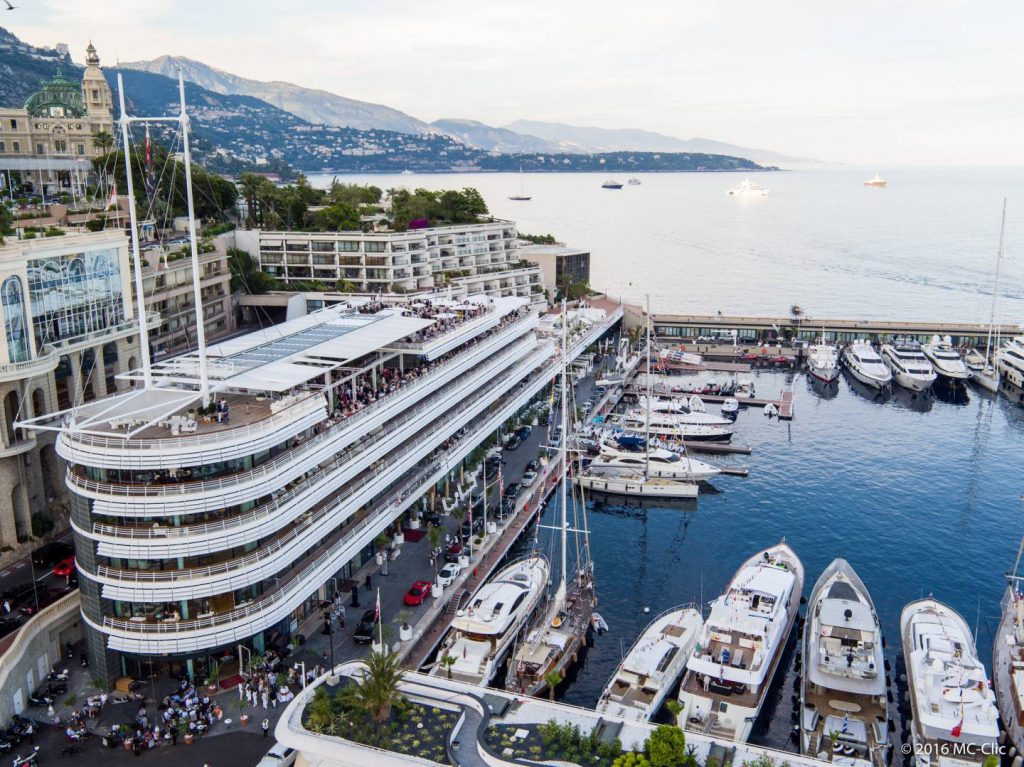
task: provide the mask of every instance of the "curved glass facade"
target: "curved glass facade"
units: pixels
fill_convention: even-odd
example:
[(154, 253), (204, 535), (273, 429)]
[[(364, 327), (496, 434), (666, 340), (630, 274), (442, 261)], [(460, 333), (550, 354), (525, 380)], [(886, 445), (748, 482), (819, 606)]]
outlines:
[(30, 359), (31, 353), (28, 340), (27, 325), (27, 319), (21, 282), (17, 276), (12, 276), (5, 279), (0, 288), (0, 297), (2, 301), (5, 324), (5, 331), (9, 360), (13, 362), (23, 362)]

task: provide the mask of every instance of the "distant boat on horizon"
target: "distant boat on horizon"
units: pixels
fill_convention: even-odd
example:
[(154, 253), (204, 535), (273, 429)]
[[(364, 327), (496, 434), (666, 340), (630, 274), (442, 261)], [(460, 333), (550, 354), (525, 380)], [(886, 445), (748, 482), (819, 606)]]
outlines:
[(739, 197), (765, 197), (769, 195), (770, 190), (762, 187), (758, 184), (751, 182), (749, 178), (745, 178), (741, 183), (727, 191), (727, 195)]
[(884, 179), (877, 173), (876, 173), (874, 177), (868, 181), (864, 182), (864, 186), (868, 187), (879, 188), (883, 188), (887, 186), (888, 182)]
[(408, 170), (410, 169), (404, 169), (400, 174), (400, 175), (405, 176), (410, 175), (414, 175), (414, 171)]
[(601, 187), (605, 189), (615, 189), (617, 190), (622, 188), (623, 184), (613, 179), (609, 179), (602, 183)]
[(509, 196), (508, 199), (514, 201), (529, 201), (533, 198), (525, 193), (525, 184), (522, 167), (520, 166), (519, 172), (520, 178), (520, 192), (518, 195), (514, 194)]
[(628, 181), (629, 186), (630, 185), (641, 185), (641, 182), (642, 183), (640, 179), (636, 177), (631, 177)]

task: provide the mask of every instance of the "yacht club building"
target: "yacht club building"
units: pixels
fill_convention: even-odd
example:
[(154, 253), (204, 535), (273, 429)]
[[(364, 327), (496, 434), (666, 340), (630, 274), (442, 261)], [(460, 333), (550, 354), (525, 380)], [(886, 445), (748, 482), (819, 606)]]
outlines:
[[(66, 462), (90, 673), (110, 680), (156, 666), (156, 672), (199, 672), (203, 659), (241, 643), (259, 652), (293, 634), (301, 618), (318, 605), (335, 578), (345, 578), (372, 555), (373, 541), (550, 380), (553, 343), (537, 339), (538, 314), (520, 297), (454, 300), (436, 296), (401, 308), (356, 298), (271, 328), (210, 346), (206, 360), (194, 352), (154, 364), (147, 384), (144, 369), (126, 375), (140, 387), (68, 411), (56, 447)], [(203, 387), (209, 387), (211, 406), (203, 407)]]

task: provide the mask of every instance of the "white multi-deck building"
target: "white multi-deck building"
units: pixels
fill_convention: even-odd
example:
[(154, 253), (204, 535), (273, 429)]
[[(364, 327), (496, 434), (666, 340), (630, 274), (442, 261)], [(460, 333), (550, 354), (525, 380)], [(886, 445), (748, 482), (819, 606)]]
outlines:
[(308, 285), (315, 280), (329, 289), (321, 291), (321, 300), (328, 304), (354, 293), (380, 294), (429, 292), (451, 286), (456, 293), (470, 296), (523, 297), (539, 308), (546, 305), (541, 271), (537, 265), (520, 259), (515, 223), (509, 221), (496, 220), (474, 224), (452, 225), (404, 231), (371, 232), (283, 232), (252, 230), (235, 231), (236, 244), (258, 259), (261, 270), (279, 280), (286, 286), (302, 287), (309, 298)]
[[(299, 620), (318, 606), (334, 578), (346, 578), (372, 555), (373, 541), (552, 378), (553, 344), (534, 335), (539, 319), (523, 297), (453, 301), (436, 296), (430, 306), (389, 307), (360, 298), (209, 348), (207, 379), (215, 411), (223, 401), (229, 417), (202, 406), (203, 366), (195, 353), (154, 364), (150, 384), (68, 412), (56, 448), (66, 460), (90, 672), (108, 679), (145, 672), (197, 672), (196, 662), (240, 643), (258, 651), (294, 632)], [(577, 353), (604, 330), (597, 328), (579, 340)], [(144, 385), (145, 370), (127, 376)]]

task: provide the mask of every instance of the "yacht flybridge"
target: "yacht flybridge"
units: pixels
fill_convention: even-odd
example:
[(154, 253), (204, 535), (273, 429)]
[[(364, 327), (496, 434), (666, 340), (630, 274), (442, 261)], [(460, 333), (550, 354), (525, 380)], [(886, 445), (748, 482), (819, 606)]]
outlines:
[[(901, 612), (901, 631), (909, 695), (913, 717), (910, 728), (917, 766), (928, 767), (932, 764), (982, 764), (988, 755), (997, 753), (999, 732), (997, 707), (986, 670), (978, 658), (972, 631), (963, 618), (949, 607), (931, 597), (910, 603)], [(974, 746), (970, 752), (962, 747), (966, 744)]]
[(819, 339), (808, 347), (807, 368), (810, 375), (815, 378), (826, 383), (831, 383), (837, 380), (839, 373), (839, 354), (837, 348), (833, 345), (829, 344), (822, 339)]
[(921, 351), (930, 362), (939, 377), (954, 385), (962, 384), (972, 377), (971, 372), (958, 351), (953, 347), (949, 336), (942, 338), (936, 335), (932, 337), (930, 343), (921, 345)]
[(852, 761), (880, 767), (888, 765), (890, 746), (887, 710), (887, 689), (879, 618), (865, 586), (850, 565), (844, 559), (836, 559), (824, 571), (811, 592), (803, 641), (804, 671), (801, 680), (800, 736), (802, 753), (846, 766)]
[[(445, 673), (458, 680), (481, 686), (488, 686), (510, 651), (517, 635), (539, 604), (548, 584), (549, 569), (547, 560), (543, 556), (534, 555), (505, 567), (480, 587), (464, 607), (457, 612), (448, 635), (437, 655), (438, 660), (429, 671), (432, 676)], [(446, 658), (452, 659), (445, 663), (441, 662)]]
[(692, 607), (681, 607), (666, 611), (653, 620), (641, 634), (622, 660), (598, 701), (596, 708), (597, 714), (621, 717), (640, 722), (648, 722), (660, 707), (665, 697), (683, 672), (697, 640), (703, 622), (700, 612)]
[(890, 386), (892, 382), (892, 374), (872, 345), (867, 340), (856, 340), (845, 348), (842, 357), (848, 372), (858, 381), (874, 389), (884, 389)]
[(743, 563), (721, 596), (712, 602), (701, 635), (689, 660), (679, 694), (681, 705), (680, 724), (687, 729), (719, 737), (745, 742), (762, 707), (799, 609), (804, 577), (803, 564), (785, 541), (756, 554)]
[(886, 365), (890, 370), (895, 381), (899, 385), (912, 391), (919, 392), (927, 391), (935, 381), (937, 376), (932, 365), (921, 350), (921, 345), (914, 340), (898, 338), (893, 341), (882, 345), (880, 355)]

